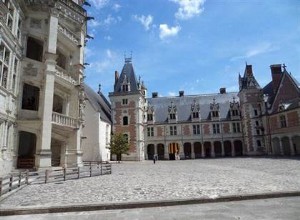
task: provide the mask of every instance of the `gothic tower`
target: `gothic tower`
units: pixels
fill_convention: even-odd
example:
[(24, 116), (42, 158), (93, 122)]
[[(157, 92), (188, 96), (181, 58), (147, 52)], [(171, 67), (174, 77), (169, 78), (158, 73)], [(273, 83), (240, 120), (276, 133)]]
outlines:
[(244, 155), (258, 155), (264, 153), (266, 148), (265, 134), (265, 120), (263, 120), (265, 113), (265, 108), (263, 96), (263, 92), (261, 88), (253, 75), (252, 65), (246, 65), (246, 66), (243, 78), (239, 74), (239, 93), (238, 95), (240, 100), (242, 119), (242, 123), (244, 139), (245, 146), (244, 149)]
[(112, 109), (113, 133), (121, 133), (127, 137), (130, 146), (129, 155), (122, 155), (122, 160), (138, 160), (136, 161), (144, 160), (144, 136), (145, 118), (144, 120), (146, 105), (146, 94), (147, 90), (140, 78), (137, 80), (132, 63), (132, 58), (125, 58), (125, 63), (122, 70), (120, 77), (117, 71), (115, 73), (115, 78), (114, 91), (109, 94)]

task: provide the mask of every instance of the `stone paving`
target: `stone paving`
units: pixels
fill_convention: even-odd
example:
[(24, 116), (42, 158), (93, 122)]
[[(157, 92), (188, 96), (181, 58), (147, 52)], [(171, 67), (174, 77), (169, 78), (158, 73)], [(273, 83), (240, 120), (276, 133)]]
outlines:
[(204, 198), (215, 198), (222, 196), (249, 194), (255, 194), (286, 191), (300, 191), (300, 158), (289, 159), (255, 158), (223, 158), (221, 159), (208, 159), (173, 161), (158, 161), (154, 165), (152, 161), (136, 162), (123, 162), (119, 164), (113, 164), (111, 175), (100, 176), (76, 180), (72, 180), (60, 183), (55, 183), (35, 185), (30, 185), (13, 194), (0, 202), (0, 209), (23, 207), (28, 207), (55, 206), (73, 204), (104, 203), (129, 202), (166, 200), (181, 199)]

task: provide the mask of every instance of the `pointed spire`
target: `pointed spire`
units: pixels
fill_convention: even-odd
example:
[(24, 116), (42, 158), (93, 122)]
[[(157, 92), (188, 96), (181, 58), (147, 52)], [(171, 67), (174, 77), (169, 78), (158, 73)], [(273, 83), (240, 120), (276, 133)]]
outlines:
[(101, 92), (101, 84), (99, 84), (98, 87), (98, 94), (102, 93)]

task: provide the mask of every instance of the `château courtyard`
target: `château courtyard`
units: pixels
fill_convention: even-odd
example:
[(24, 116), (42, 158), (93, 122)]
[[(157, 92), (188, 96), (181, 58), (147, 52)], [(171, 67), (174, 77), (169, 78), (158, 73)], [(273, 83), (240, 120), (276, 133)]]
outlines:
[(72, 180), (60, 183), (38, 184), (29, 185), (7, 197), (1, 200), (0, 209), (22, 208), (43, 207), (73, 205), (102, 204), (132, 202), (158, 201), (167, 200), (177, 200), (205, 198), (216, 198), (224, 196), (239, 195), (272, 193), (279, 192), (291, 192), (300, 190), (300, 158), (253, 158), (249, 157), (247, 158), (231, 158), (209, 159), (170, 161), (158, 161), (154, 165), (152, 161), (136, 162), (129, 162), (113, 163), (111, 175), (101, 176), (77, 180)]

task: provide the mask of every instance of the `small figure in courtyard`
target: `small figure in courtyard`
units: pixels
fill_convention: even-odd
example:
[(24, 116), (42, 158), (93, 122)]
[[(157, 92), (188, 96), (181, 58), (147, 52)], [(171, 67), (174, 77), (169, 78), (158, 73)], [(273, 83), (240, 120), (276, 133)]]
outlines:
[(157, 159), (158, 161), (158, 157), (157, 154), (154, 154), (153, 157), (153, 162), (155, 165), (156, 161)]

